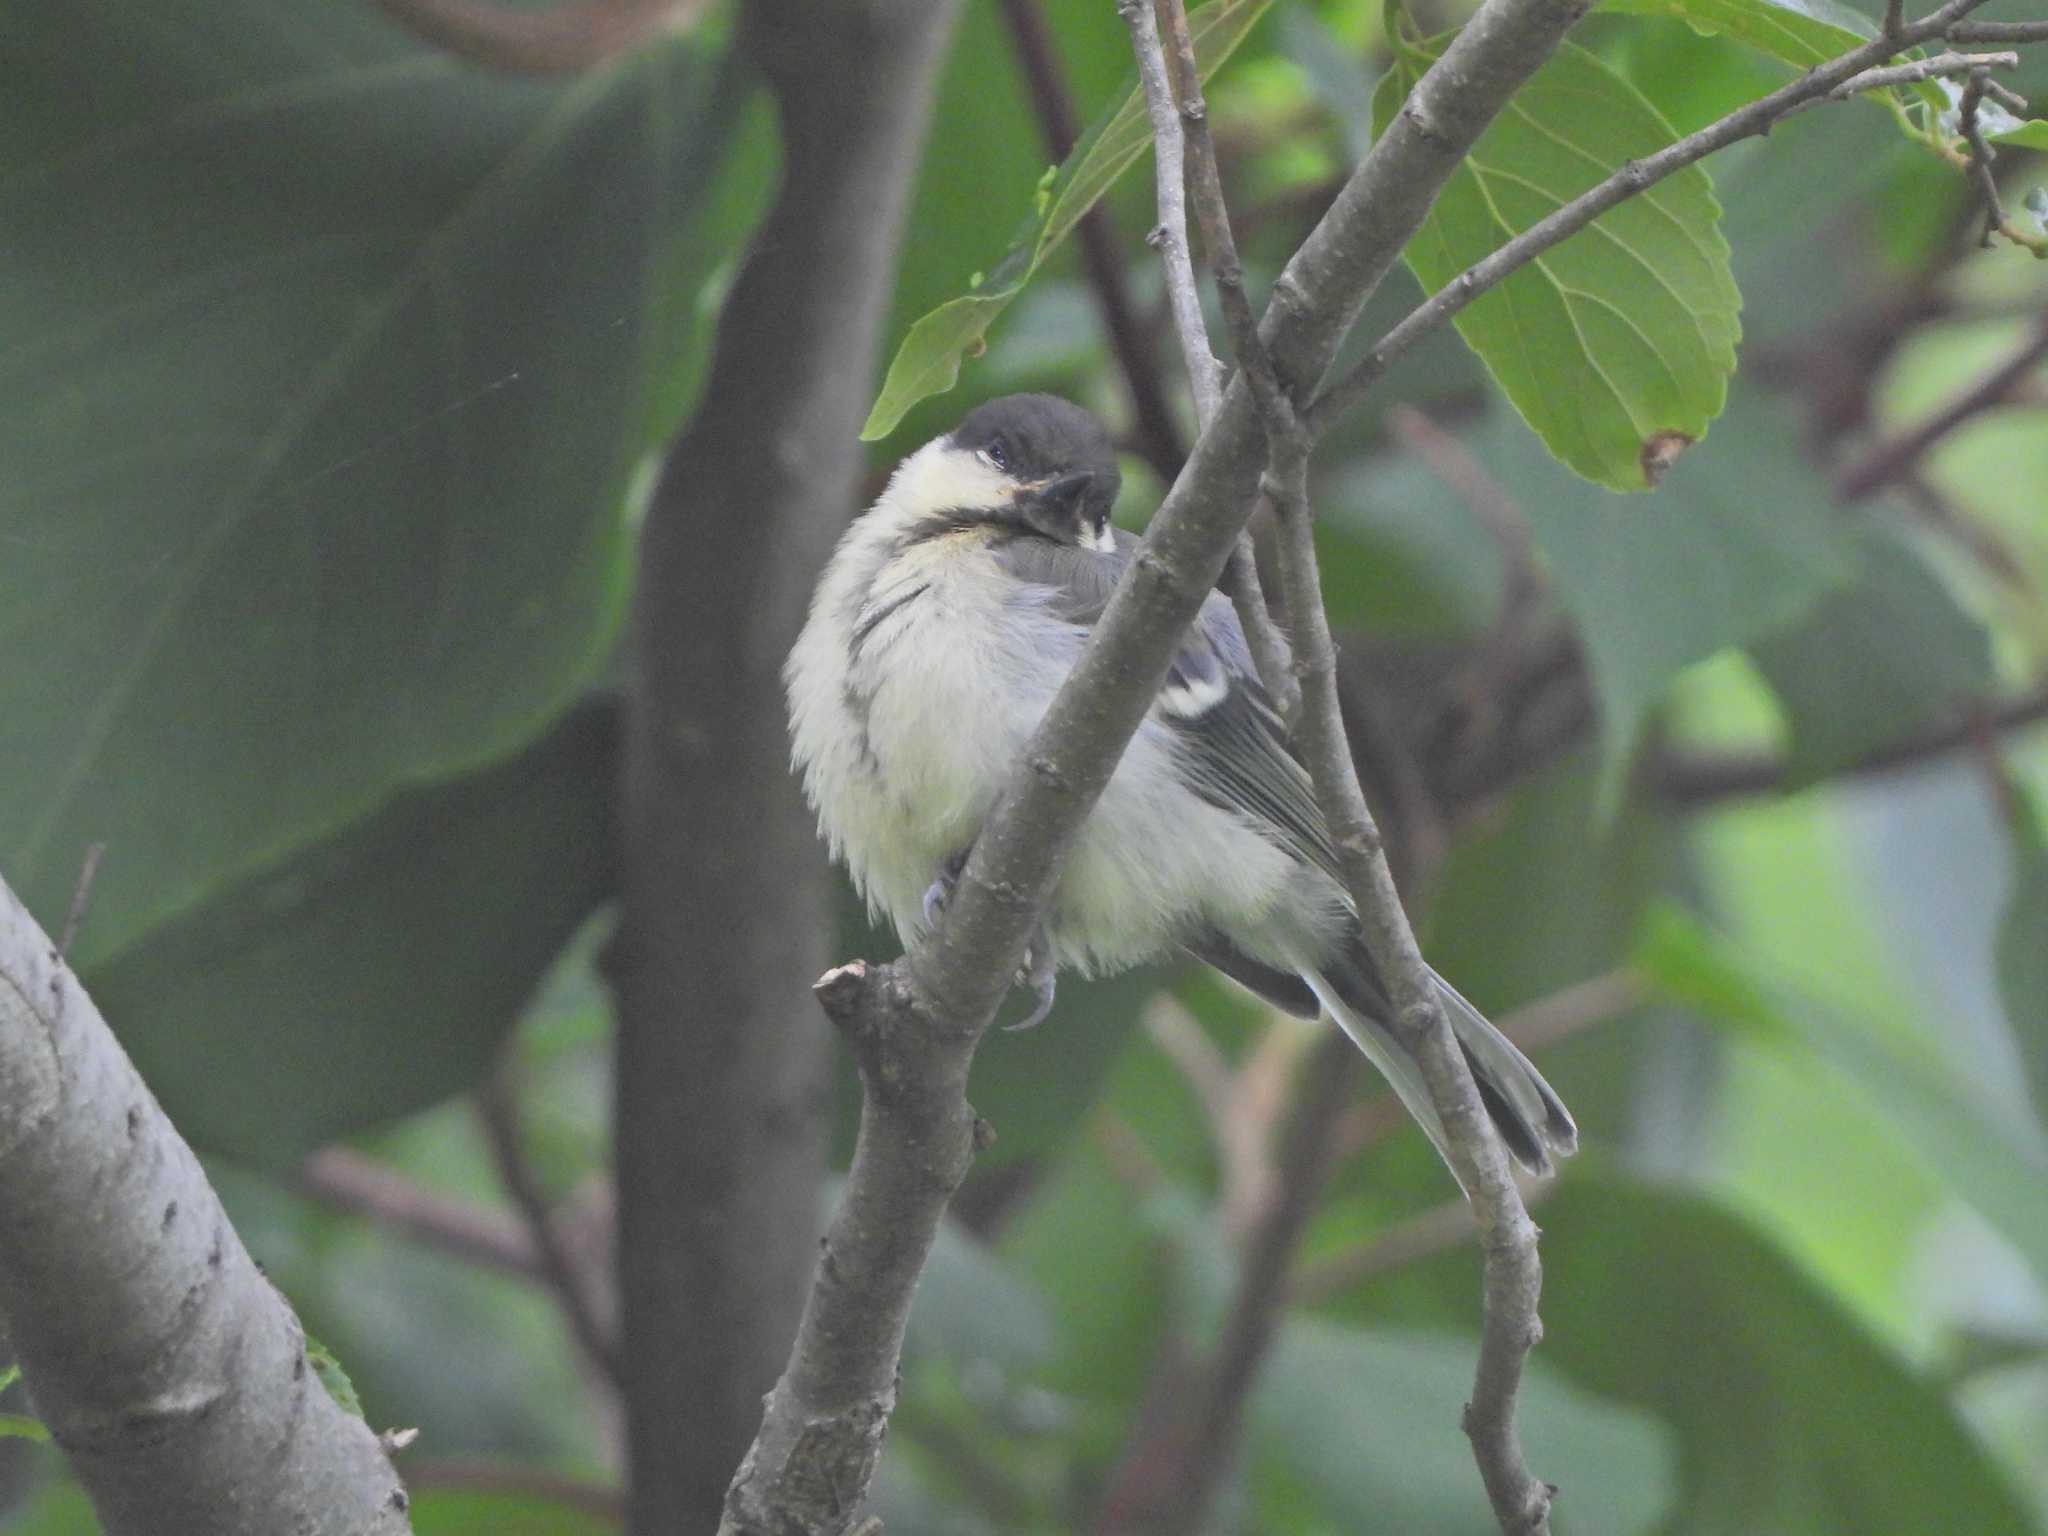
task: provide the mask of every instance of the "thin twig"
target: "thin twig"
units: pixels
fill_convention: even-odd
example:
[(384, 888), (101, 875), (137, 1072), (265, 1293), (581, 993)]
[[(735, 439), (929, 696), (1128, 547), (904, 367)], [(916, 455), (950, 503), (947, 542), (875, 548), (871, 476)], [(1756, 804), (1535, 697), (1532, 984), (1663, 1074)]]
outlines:
[(683, 29), (704, 8), (704, 0), (574, 0), (551, 9), (521, 10), (490, 0), (372, 0), (389, 18), (425, 41), (486, 68), (517, 74), (555, 74), (591, 68), (665, 33)]
[(1183, 132), (1162, 58), (1157, 22), (1149, 0), (1120, 0), (1118, 10), (1129, 28), (1153, 133), (1159, 221), (1146, 239), (1162, 257), (1168, 299), (1200, 421), (1205, 427), (1215, 416), (1222, 394), (1222, 368), (1209, 343), (1187, 241)]
[[(1710, 806), (1725, 800), (1781, 792), (1793, 784), (1793, 767), (1785, 758), (1770, 754), (1689, 755), (1669, 752), (1654, 760), (1648, 780), (1665, 800), (1686, 809)], [(2048, 684), (1995, 706), (1977, 709), (1970, 718), (1943, 726), (1878, 749), (1826, 776), (1830, 780), (1888, 772), (1948, 755), (1970, 747), (1979, 728), (2001, 733), (2037, 726), (2048, 719)]]
[[(1119, 252), (1120, 244), (1107, 204), (1098, 204), (1083, 216), (1077, 228), (1084, 272), (1132, 402), (1134, 446), (1164, 483), (1171, 484), (1185, 461), (1186, 447), (1167, 396), (1153, 340), (1131, 301)], [(1000, 8), (1030, 89), (1030, 96), (1050, 158), (1063, 162), (1078, 141), (1080, 129), (1057, 50), (1047, 27), (1040, 0), (1000, 0)]]
[(1921, 21), (1905, 24), (1895, 37), (1882, 37), (1849, 51), (1655, 153), (1627, 163), (1603, 181), (1527, 229), (1455, 277), (1388, 331), (1342, 380), (1324, 389), (1307, 412), (1311, 429), (1318, 434), (1361, 401), (1395, 363), (1475, 299), (1618, 204), (1726, 146), (1765, 133), (1789, 115), (1826, 98), (1846, 84), (1851, 95), (1862, 89), (1857, 77), (1884, 64), (1903, 48), (1950, 35), (1961, 19), (1986, 0), (1950, 0)]
[(94, 842), (87, 848), (75, 883), (70, 905), (56, 946), (59, 958), (68, 957), (82, 928), (89, 906), (97, 871), (106, 848), (103, 842)]
[[(1959, 129), (1971, 152), (1972, 173), (1984, 202), (1984, 221), (1979, 243), (1982, 248), (1992, 248), (1994, 235), (2007, 223), (1994, 172), (1995, 153), (1984, 136), (1979, 120), (1979, 111), (1985, 91), (1986, 76), (1981, 68), (1971, 71), (1959, 105)], [(2015, 61), (2017, 55), (2002, 55)]]
[(426, 1189), (398, 1170), (345, 1146), (331, 1145), (313, 1152), (299, 1168), (296, 1181), (300, 1191), (324, 1204), (358, 1215), (463, 1260), (542, 1284), (548, 1280), (529, 1229), (497, 1212)]
[[(2016, 52), (1969, 54), (1951, 52), (1916, 61), (1868, 70), (1830, 90), (1823, 100), (1842, 101), (1873, 90), (1959, 74), (1969, 74), (1989, 67), (2017, 68), (2019, 60)], [(1987, 90), (2004, 91), (2004, 87), (1987, 85)]]
[(1950, 41), (1963, 44), (1991, 44), (2000, 43), (2027, 44), (2048, 41), (2048, 20), (2023, 22), (1975, 21), (1960, 22), (1948, 29), (1945, 35)]
[(571, 1331), (581, 1348), (615, 1386), (623, 1388), (623, 1371), (616, 1339), (616, 1305), (599, 1290), (604, 1283), (568, 1251), (553, 1220), (553, 1212), (525, 1151), (517, 1074), (508, 1059), (492, 1072), (475, 1094), (476, 1110), (501, 1182), (525, 1223), (539, 1260)]
[[(1134, 21), (1134, 42), (1142, 56), (1150, 48), (1153, 57), (1140, 63), (1141, 75), (1152, 69), (1168, 77), (1176, 107), (1177, 153), (1189, 175), (1177, 190), (1184, 192), (1191, 180), (1196, 215), (1236, 357), (1255, 390), (1272, 388), (1272, 374), (1249, 302), (1222, 189), (1219, 168), (1185, 10), (1181, 0), (1153, 0), (1151, 36), (1140, 37)], [(1299, 693), (1285, 636), (1274, 622), (1260, 580), (1251, 538), (1242, 534), (1229, 563), (1227, 584), (1261, 679), (1284, 720), (1291, 725), (1299, 709)], [(1171, 208), (1161, 199), (1161, 224), (1174, 223), (1183, 249), (1187, 243), (1185, 198)], [(1221, 400), (1219, 365), (1217, 390), (1205, 408), (1199, 387), (1196, 392), (1199, 419), (1205, 429)], [(1203, 356), (1214, 357), (1205, 332), (1198, 342)], [(1193, 322), (1202, 323), (1198, 304)]]
[[(1367, 1242), (1299, 1266), (1290, 1281), (1288, 1298), (1292, 1304), (1310, 1306), (1338, 1298), (1368, 1281), (1470, 1243), (1477, 1235), (1466, 1201), (1451, 1200), (1377, 1231)], [(1556, 1189), (1556, 1182), (1518, 1181), (1526, 1204), (1532, 1209)]]
[(1930, 416), (1847, 468), (1837, 480), (1836, 493), (1841, 502), (1855, 502), (1886, 486), (1915, 466), (1928, 449), (1975, 416), (2006, 403), (2020, 384), (2048, 359), (2048, 316), (2036, 321), (2032, 335), (2012, 356)]
[(1378, 831), (1358, 785), (1339, 711), (1334, 650), (1321, 597), (1306, 486), (1307, 432), (1298, 426), (1292, 432), (1272, 435), (1273, 464), (1267, 485), (1281, 516), (1283, 578), (1305, 698), (1299, 739), (1357, 911), (1362, 937), (1394, 1004), (1394, 1027), (1419, 1064), (1442, 1125), (1455, 1172), (1472, 1205), (1484, 1252), (1483, 1316), (1474, 1387), (1463, 1421), (1496, 1516), (1507, 1536), (1537, 1536), (1548, 1531), (1552, 1488), (1529, 1471), (1515, 1424), (1515, 1407), (1526, 1356), (1542, 1336), (1538, 1310), (1542, 1282), (1536, 1232), (1442, 1008), (1442, 1003), (1401, 904)]

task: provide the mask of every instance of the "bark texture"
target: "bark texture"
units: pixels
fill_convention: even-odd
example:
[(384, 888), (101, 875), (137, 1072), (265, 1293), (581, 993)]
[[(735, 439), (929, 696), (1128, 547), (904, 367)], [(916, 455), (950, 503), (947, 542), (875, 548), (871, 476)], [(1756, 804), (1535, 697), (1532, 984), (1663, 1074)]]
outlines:
[(335, 1404), (310, 1368), (298, 1319), (244, 1249), (192, 1152), (180, 1138), (54, 945), (4, 882), (0, 882), (0, 1328), (17, 1354), (36, 1409), (90, 1496), (107, 1536), (401, 1536), (410, 1531), (405, 1492), (375, 1433)]

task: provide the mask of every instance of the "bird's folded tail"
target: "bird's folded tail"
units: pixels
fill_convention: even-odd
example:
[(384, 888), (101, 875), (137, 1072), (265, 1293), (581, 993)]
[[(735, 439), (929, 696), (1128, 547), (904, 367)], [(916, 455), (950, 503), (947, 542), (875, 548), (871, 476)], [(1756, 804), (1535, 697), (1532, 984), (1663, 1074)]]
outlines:
[[(1529, 1059), (1446, 981), (1431, 970), (1447, 1019), (1472, 1071), (1482, 1101), (1511, 1155), (1533, 1174), (1552, 1172), (1552, 1155), (1568, 1155), (1576, 1149), (1578, 1131), (1567, 1109)], [(1386, 1079), (1457, 1176), (1448, 1152), (1446, 1136), (1418, 1064), (1383, 1021), (1390, 1011), (1366, 965), (1346, 959), (1323, 970), (1302, 964), (1300, 974), (1332, 1017)]]

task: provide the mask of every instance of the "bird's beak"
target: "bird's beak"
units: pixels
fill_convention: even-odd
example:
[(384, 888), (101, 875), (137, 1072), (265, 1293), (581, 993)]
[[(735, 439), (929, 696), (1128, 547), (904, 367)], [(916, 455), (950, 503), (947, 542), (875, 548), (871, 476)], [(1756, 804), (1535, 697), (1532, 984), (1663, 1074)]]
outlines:
[(1068, 472), (1023, 488), (1019, 497), (1047, 510), (1071, 514), (1076, 510), (1095, 479), (1093, 471), (1082, 469)]

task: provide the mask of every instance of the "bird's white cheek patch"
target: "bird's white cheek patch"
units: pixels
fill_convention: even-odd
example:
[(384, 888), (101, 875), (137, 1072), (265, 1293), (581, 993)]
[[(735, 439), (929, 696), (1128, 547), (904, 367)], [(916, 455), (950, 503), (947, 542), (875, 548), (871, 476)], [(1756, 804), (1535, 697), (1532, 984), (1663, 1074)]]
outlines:
[(1107, 521), (1087, 535), (1085, 541), (1091, 548), (1104, 553), (1114, 553), (1117, 548), (1113, 527)]
[(1191, 720), (1203, 716), (1226, 698), (1229, 690), (1228, 679), (1221, 677), (1195, 679), (1187, 683), (1173, 684), (1161, 689), (1158, 699), (1161, 709), (1177, 718)]

